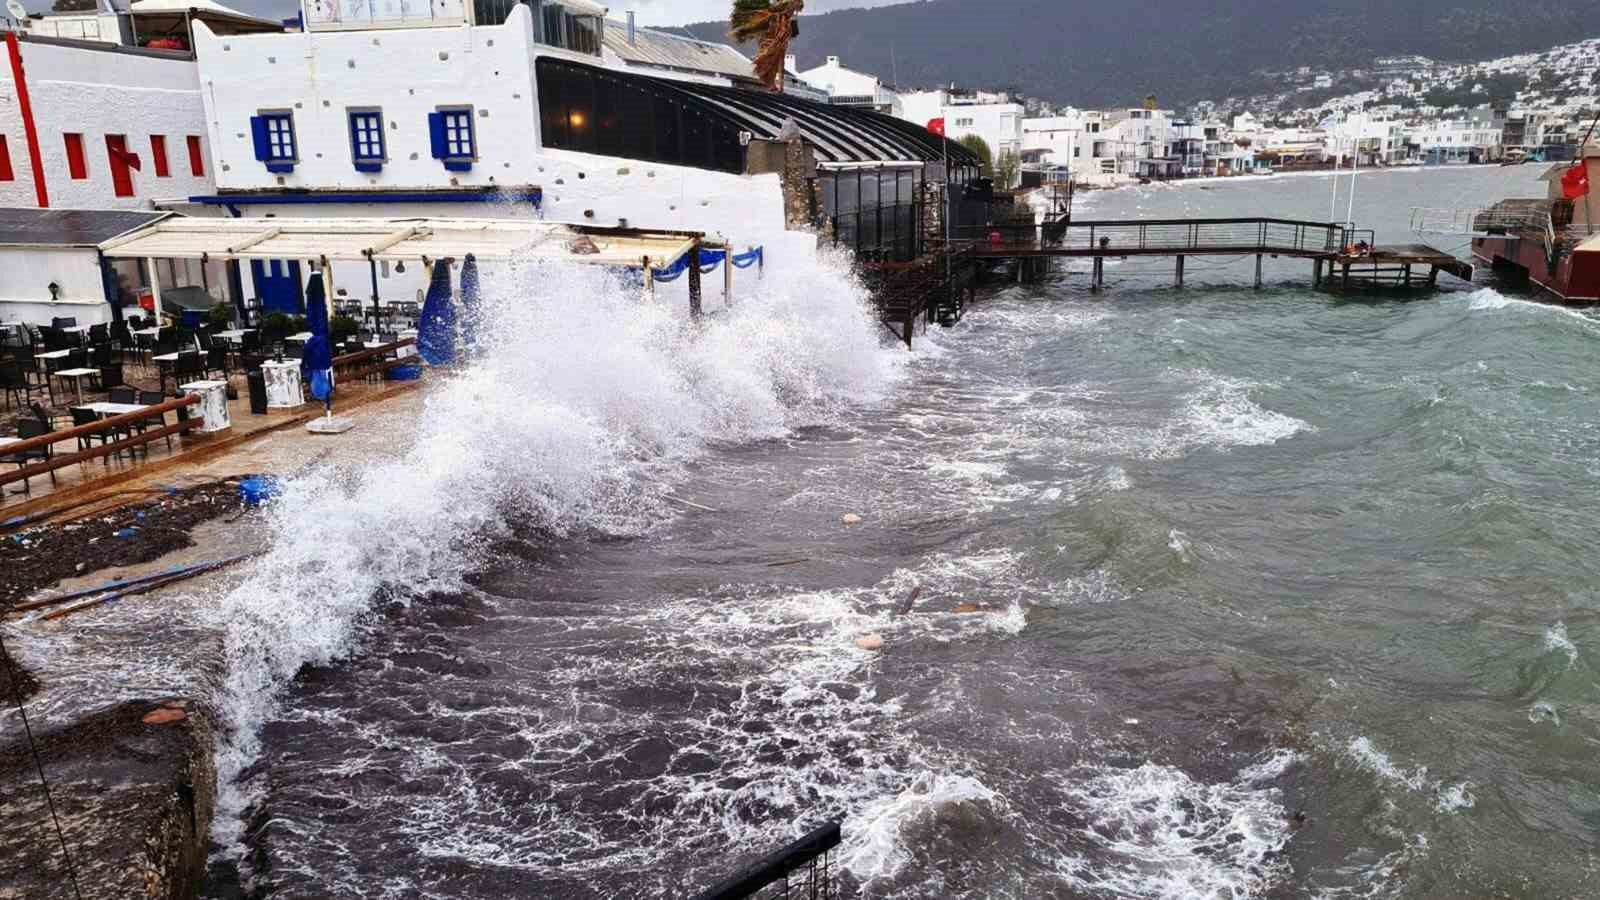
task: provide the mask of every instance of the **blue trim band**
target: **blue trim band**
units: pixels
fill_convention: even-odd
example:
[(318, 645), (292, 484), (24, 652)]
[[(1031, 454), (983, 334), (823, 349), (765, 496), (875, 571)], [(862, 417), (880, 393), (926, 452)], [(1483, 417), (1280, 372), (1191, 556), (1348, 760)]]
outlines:
[(188, 197), (189, 202), (204, 205), (246, 206), (253, 205), (292, 205), (346, 203), (479, 203), (512, 201), (532, 203), (538, 209), (542, 204), (542, 188), (490, 191), (408, 191), (312, 192), (277, 194), (201, 195)]

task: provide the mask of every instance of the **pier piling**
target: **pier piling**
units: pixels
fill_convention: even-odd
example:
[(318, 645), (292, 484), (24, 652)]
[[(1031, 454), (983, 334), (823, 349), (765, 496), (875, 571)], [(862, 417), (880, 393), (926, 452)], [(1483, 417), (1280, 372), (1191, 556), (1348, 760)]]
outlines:
[(1259, 290), (1263, 285), (1263, 254), (1257, 254), (1256, 257), (1254, 287)]
[(1185, 256), (1181, 254), (1176, 256), (1176, 286), (1181, 289), (1184, 285)]
[(695, 240), (688, 251), (689, 257), (689, 264), (687, 268), (690, 311), (692, 317), (699, 318), (702, 313), (702, 281), (699, 260), (700, 256), (701, 244), (699, 240)]

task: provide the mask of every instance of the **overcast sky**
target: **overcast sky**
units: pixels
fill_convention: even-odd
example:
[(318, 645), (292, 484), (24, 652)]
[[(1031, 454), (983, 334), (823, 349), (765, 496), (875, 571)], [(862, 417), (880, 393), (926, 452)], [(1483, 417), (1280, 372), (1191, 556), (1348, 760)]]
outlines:
[[(612, 17), (620, 18), (629, 10), (636, 12), (640, 24), (654, 26), (678, 25), (726, 18), (732, 6), (731, 0), (597, 0), (609, 8)], [(275, 18), (290, 18), (299, 8), (298, 0), (219, 0), (224, 4), (252, 14)], [(805, 13), (812, 14), (847, 8), (882, 6), (905, 2), (909, 0), (807, 0)], [(53, 0), (25, 0), (28, 9), (40, 12), (49, 11)]]

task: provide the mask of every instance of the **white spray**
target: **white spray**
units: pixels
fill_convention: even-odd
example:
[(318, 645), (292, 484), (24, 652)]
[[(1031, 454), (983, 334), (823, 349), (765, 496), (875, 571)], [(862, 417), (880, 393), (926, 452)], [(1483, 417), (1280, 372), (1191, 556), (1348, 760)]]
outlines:
[(381, 592), (401, 601), (459, 587), (484, 539), (517, 520), (560, 534), (592, 529), (613, 534), (636, 534), (664, 515), (661, 499), (687, 460), (711, 443), (777, 436), (798, 425), (825, 420), (840, 405), (878, 396), (896, 370), (896, 351), (884, 349), (862, 293), (841, 259), (826, 256), (769, 270), (759, 291), (747, 291), (737, 306), (696, 325), (681, 309), (642, 301), (639, 291), (596, 267), (534, 263), (484, 270), (484, 354), (471, 366), (442, 379), (435, 372), (408, 447), (392, 459), (310, 474), (290, 483), (268, 514), (272, 547), (216, 610), (227, 656), (226, 673), (214, 702), (225, 722), (218, 757), (220, 796), (213, 836), (230, 852), (238, 852), (245, 810), (253, 799), (237, 777), (259, 754), (259, 735), (285, 686), (304, 665), (327, 665), (351, 655)]

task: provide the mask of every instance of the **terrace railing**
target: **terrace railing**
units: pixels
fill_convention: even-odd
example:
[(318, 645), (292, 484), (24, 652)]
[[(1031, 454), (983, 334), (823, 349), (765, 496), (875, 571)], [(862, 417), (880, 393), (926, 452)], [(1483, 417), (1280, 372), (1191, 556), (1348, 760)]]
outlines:
[(987, 244), (992, 250), (988, 255), (1005, 255), (1002, 251), (1026, 244), (1040, 250), (1049, 249), (1058, 254), (1083, 256), (1168, 255), (1214, 253), (1270, 253), (1304, 256), (1319, 256), (1340, 251), (1353, 231), (1345, 224), (1269, 218), (1219, 218), (1205, 219), (1075, 221), (1023, 226), (998, 225), (962, 230), (961, 237), (977, 241), (980, 254)]
[[(0, 487), (94, 459), (137, 447), (200, 427), (204, 421), (199, 418), (186, 418), (176, 423), (139, 432), (125, 432), (125, 437), (73, 453), (53, 455), (48, 459), (0, 474)], [(0, 447), (0, 455), (13, 455), (84, 437), (115, 433), (163, 416), (168, 412), (184, 409), (199, 403), (199, 395), (190, 395), (147, 407), (131, 413), (107, 417), (96, 422), (45, 434)]]
[(699, 896), (699, 900), (832, 900), (842, 897), (831, 855), (841, 842), (841, 827), (837, 822), (824, 825), (789, 845), (762, 858), (741, 872), (730, 877)]

